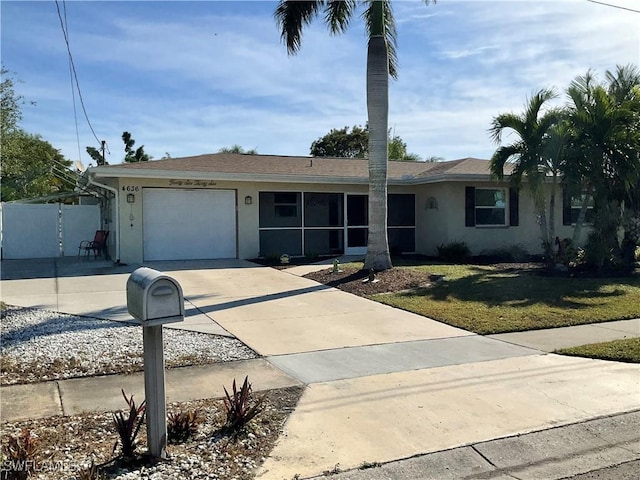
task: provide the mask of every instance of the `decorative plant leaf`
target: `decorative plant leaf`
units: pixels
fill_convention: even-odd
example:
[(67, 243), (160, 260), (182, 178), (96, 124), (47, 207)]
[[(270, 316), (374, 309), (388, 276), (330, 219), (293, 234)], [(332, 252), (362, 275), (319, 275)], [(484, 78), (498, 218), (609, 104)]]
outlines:
[[(137, 443), (136, 439), (140, 429), (144, 421), (146, 410), (146, 401), (144, 401), (137, 407), (132, 394), (129, 399), (122, 388), (122, 394), (129, 408), (129, 413), (127, 417), (121, 412), (117, 412), (113, 414), (113, 418), (117, 433), (118, 433), (122, 451), (122, 456), (126, 458), (131, 458), (135, 455), (135, 451), (137, 447)], [(112, 450), (115, 452), (119, 441), (117, 439)]]
[(241, 429), (257, 415), (262, 409), (264, 398), (259, 398), (253, 401), (252, 389), (247, 375), (239, 392), (237, 386), (235, 378), (232, 385), (232, 396), (224, 386), (225, 398), (223, 399), (227, 416), (225, 429), (232, 432), (237, 432)]

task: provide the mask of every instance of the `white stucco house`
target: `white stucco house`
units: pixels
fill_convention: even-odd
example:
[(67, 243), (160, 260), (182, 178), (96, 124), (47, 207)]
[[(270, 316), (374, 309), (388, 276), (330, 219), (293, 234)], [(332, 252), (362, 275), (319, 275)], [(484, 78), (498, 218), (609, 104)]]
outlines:
[[(361, 254), (366, 253), (368, 169), (367, 160), (352, 159), (218, 153), (137, 163), (91, 167), (86, 173), (89, 183), (110, 193), (109, 218), (102, 219), (111, 233), (110, 257), (124, 263), (140, 263), (145, 261), (232, 258), (246, 259), (287, 254), (292, 255)], [(520, 245), (532, 253), (541, 252), (539, 228), (529, 195), (490, 178), (488, 160), (466, 159), (434, 163), (412, 162), (388, 162), (388, 233), (391, 252), (433, 255), (438, 244), (464, 240), (475, 254), (505, 246)], [(564, 205), (559, 196), (556, 232), (561, 237), (571, 236), (570, 205)]]

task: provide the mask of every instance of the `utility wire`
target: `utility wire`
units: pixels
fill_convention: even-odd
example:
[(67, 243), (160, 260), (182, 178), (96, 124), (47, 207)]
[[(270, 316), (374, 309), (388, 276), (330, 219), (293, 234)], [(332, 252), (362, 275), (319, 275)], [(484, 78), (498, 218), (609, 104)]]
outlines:
[(84, 103), (79, 84), (76, 71), (71, 52), (70, 47), (67, 31), (65, 27), (65, 23), (63, 20), (58, 0), (55, 0), (56, 7), (68, 53), (69, 60), (75, 81), (76, 87), (77, 87), (78, 95), (82, 108), (85, 118), (88, 124), (90, 129), (94, 136), (99, 146), (101, 143), (94, 130), (89, 119)]
[[(71, 62), (69, 62), (70, 86), (71, 88), (74, 116), (76, 135), (78, 151), (78, 160), (81, 160), (82, 156), (81, 153), (81, 149), (79, 135), (78, 121), (76, 104), (74, 83), (73, 80), (73, 72), (71, 66)], [(68, 26), (66, 5), (66, 1), (63, 0), (64, 22), (64, 29), (68, 37)]]
[(624, 10), (636, 13), (640, 13), (640, 10), (636, 10), (631, 8), (621, 6), (607, 3), (595, 0), (587, 0), (588, 2), (610, 7)]

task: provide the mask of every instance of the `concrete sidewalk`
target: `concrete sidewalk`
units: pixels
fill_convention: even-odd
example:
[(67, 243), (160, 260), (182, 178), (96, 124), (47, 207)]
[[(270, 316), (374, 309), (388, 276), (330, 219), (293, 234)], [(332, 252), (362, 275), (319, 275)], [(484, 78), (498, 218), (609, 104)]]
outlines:
[(488, 335), (487, 337), (518, 345), (536, 349), (543, 351), (550, 352), (565, 348), (623, 339), (640, 337), (640, 318), (625, 320), (597, 323), (567, 327)]
[(634, 411), (535, 432), (482, 442), (383, 464), (364, 463), (357, 469), (331, 475), (333, 480), (381, 480), (398, 479), (443, 480), (476, 479), (496, 479), (547, 480), (567, 478), (601, 480), (637, 480), (640, 476), (640, 411)]
[[(169, 274), (181, 283), (191, 315), (180, 327), (191, 330), (233, 335), (266, 357), (257, 360), (166, 371), (169, 400), (217, 397), (231, 378), (249, 374), (256, 389), (305, 384), (306, 390), (286, 426), (286, 431), (258, 474), (264, 479), (288, 479), (297, 474), (307, 477), (320, 474), (339, 464), (342, 469), (356, 469), (365, 462), (385, 462), (472, 445), (636, 410), (640, 405), (640, 365), (566, 357), (540, 351), (555, 346), (547, 339), (577, 336), (583, 343), (593, 343), (608, 335), (639, 336), (638, 321), (530, 333), (541, 337), (535, 344), (530, 336), (484, 337), (321, 285), (297, 275), (236, 260), (200, 262), (160, 262), (148, 265)], [(39, 274), (34, 265), (28, 269), (29, 279), (15, 268), (14, 277), (2, 281), (2, 300), (9, 304), (37, 307), (107, 319), (127, 319), (125, 289), (127, 277), (136, 266), (95, 268), (54, 264), (52, 276)], [(142, 374), (58, 381), (30, 386), (1, 387), (2, 419), (121, 408), (120, 384), (140, 396), (143, 391)], [(36, 404), (41, 412), (27, 411), (26, 404)], [(34, 394), (43, 401), (34, 403)]]
[[(57, 415), (73, 415), (91, 411), (116, 411), (122, 408), (121, 389), (141, 400), (145, 396), (144, 377), (142, 372), (131, 374), (79, 378), (20, 385), (4, 386), (0, 387), (0, 409), (3, 422), (42, 418)], [(202, 399), (224, 397), (223, 387), (229, 388), (233, 380), (241, 381), (244, 376), (249, 375), (254, 391), (260, 391), (301, 385), (300, 382), (274, 367), (265, 360), (259, 359), (225, 362), (202, 366), (167, 369), (165, 383), (167, 402), (181, 402)]]

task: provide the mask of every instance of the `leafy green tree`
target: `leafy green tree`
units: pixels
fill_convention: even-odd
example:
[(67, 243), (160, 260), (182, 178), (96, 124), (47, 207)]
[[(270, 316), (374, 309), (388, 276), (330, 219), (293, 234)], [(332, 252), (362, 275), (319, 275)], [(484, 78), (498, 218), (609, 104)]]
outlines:
[(2, 168), (0, 176), (0, 201), (8, 201), (35, 198), (72, 190), (75, 186), (73, 174), (68, 168), (71, 164), (59, 151), (38, 135), (29, 134), (19, 127), (19, 122), (22, 117), (21, 107), (25, 102), (22, 96), (15, 93), (14, 86), (15, 82), (4, 67), (1, 69), (2, 79), (0, 86), (0, 114), (1, 122), (0, 150), (2, 154)]
[[(314, 141), (311, 146), (310, 150), (311, 156), (322, 157), (355, 158), (368, 158), (368, 152), (369, 132), (367, 127), (355, 126), (350, 128), (345, 126), (343, 129), (332, 129), (330, 132)], [(407, 152), (407, 146), (400, 136), (395, 135), (391, 137), (391, 131), (389, 131), (388, 144), (388, 156), (389, 160), (402, 161), (420, 161), (420, 155)]]
[(395, 135), (391, 136), (391, 134), (388, 143), (388, 156), (389, 160), (400, 161), (412, 161), (416, 162), (422, 160), (418, 154), (408, 152), (406, 143), (399, 136)]
[(124, 143), (125, 157), (124, 162), (128, 163), (132, 163), (151, 160), (151, 157), (144, 152), (144, 145), (134, 150), (135, 141), (130, 133), (125, 130), (122, 135), (122, 139)]
[[(490, 160), (490, 168), (492, 175), (503, 180), (505, 165), (511, 164), (512, 170), (510, 175), (511, 181), (516, 187), (521, 186), (525, 177), (527, 180), (526, 185), (533, 199), (535, 211), (540, 219), (540, 232), (546, 258), (550, 265), (554, 261), (553, 248), (555, 237), (555, 205), (556, 191), (562, 171), (562, 145), (566, 140), (560, 127), (556, 128), (561, 118), (560, 111), (553, 109), (543, 111), (545, 104), (557, 96), (553, 90), (543, 89), (535, 93), (528, 101), (523, 114), (505, 113), (494, 117), (489, 133), (496, 144), (501, 144), (503, 131), (507, 130), (515, 134), (515, 141), (511, 144), (499, 147)], [(549, 175), (552, 180), (548, 208), (546, 202), (547, 197), (545, 183)]]
[(369, 135), (366, 127), (356, 126), (350, 128), (346, 126), (341, 129), (332, 129), (330, 132), (314, 141), (311, 146), (310, 150), (311, 156), (322, 157), (357, 158), (363, 158), (367, 157)]
[(241, 146), (239, 144), (235, 144), (230, 147), (224, 147), (220, 148), (218, 152), (221, 153), (233, 153), (238, 154), (257, 155), (258, 153), (256, 149), (245, 149)]
[[(126, 163), (134, 163), (144, 161), (148, 161), (153, 158), (144, 152), (144, 145), (134, 150), (135, 141), (132, 136), (128, 131), (124, 131), (121, 137), (124, 144), (125, 157), (122, 159)], [(102, 152), (94, 147), (87, 146), (86, 151), (92, 159), (99, 166), (108, 164), (105, 159)], [(104, 142), (102, 148), (104, 149)]]
[(359, 2), (355, 0), (337, 1), (333, 0), (293, 1), (280, 0), (275, 12), (275, 17), (281, 32), (281, 37), (291, 55), (300, 50), (303, 30), (322, 10), (324, 21), (333, 35), (345, 32), (358, 7), (363, 5), (364, 9), (362, 16), (368, 38), (367, 63), (367, 103), (369, 134), (369, 225), (368, 245), (364, 269), (386, 270), (392, 267), (387, 236), (387, 181), (388, 147), (388, 88), (389, 76), (396, 78), (397, 74), (396, 39), (396, 29), (390, 0), (368, 0)]
[(107, 165), (108, 163), (104, 158), (102, 153), (97, 149), (94, 147), (88, 146), (87, 145), (86, 150), (89, 155), (96, 164), (98, 166)]
[[(640, 74), (636, 66), (617, 67), (616, 72), (606, 72), (607, 83), (599, 83), (591, 71), (573, 80), (567, 91), (569, 97), (568, 120), (571, 130), (573, 146), (567, 173), (572, 183), (580, 185), (586, 193), (574, 235), (576, 239), (584, 221), (587, 202), (592, 198), (596, 209), (592, 232), (588, 238), (587, 250), (592, 252), (591, 259), (594, 266), (605, 268), (613, 266), (623, 254), (617, 236), (620, 227), (627, 223), (625, 234), (625, 248), (634, 248), (638, 243), (638, 227), (635, 221), (623, 222), (625, 207), (627, 211), (627, 219), (637, 220), (640, 210), (638, 188), (640, 180)], [(597, 256), (593, 252), (601, 252)]]
[(48, 142), (44, 140), (38, 135), (29, 134), (21, 130), (16, 130), (2, 139), (2, 175), (0, 193), (0, 201), (9, 201), (36, 198), (73, 190), (75, 186), (74, 176), (68, 168), (73, 163), (65, 159), (63, 155)]
[(0, 69), (1, 82), (0, 80), (0, 133), (3, 137), (7, 134), (12, 132), (18, 129), (18, 125), (22, 117), (21, 105), (25, 103), (23, 96), (15, 94), (15, 82), (10, 73), (3, 65)]

